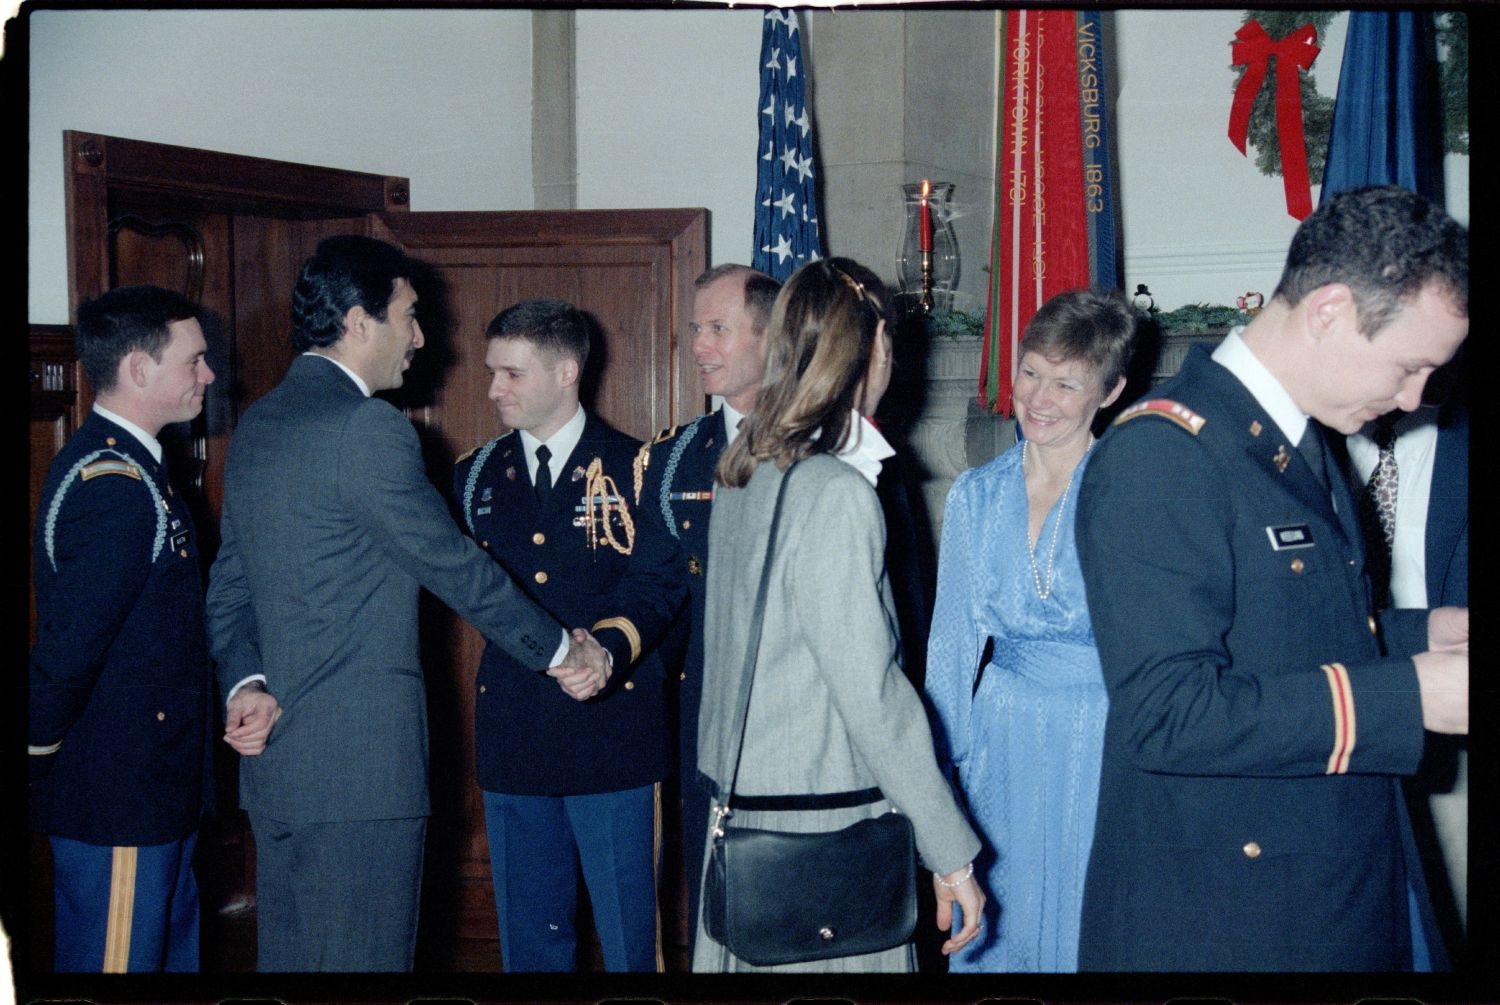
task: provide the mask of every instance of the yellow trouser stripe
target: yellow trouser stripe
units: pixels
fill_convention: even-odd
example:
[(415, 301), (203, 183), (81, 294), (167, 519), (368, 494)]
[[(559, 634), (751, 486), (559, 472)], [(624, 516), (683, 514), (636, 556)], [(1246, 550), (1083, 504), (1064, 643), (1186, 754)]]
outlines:
[(128, 969), (137, 867), (137, 849), (133, 847), (114, 847), (113, 851), (109, 903), (103, 960), (103, 973), (127, 973)]
[(661, 902), (660, 876), (662, 865), (662, 837), (663, 831), (662, 784), (658, 782), (653, 785), (653, 854), (655, 891), (654, 902), (656, 906), (656, 972), (661, 973), (665, 972)]

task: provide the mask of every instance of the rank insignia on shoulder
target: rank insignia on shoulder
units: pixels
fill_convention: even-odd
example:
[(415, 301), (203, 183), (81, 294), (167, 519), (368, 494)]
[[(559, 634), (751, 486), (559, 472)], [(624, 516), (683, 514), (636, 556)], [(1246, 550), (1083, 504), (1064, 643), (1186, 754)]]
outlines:
[(454, 463), (459, 464), (466, 462), (479, 451), (480, 447), (475, 447), (458, 457)]
[(98, 476), (113, 474), (123, 475), (141, 481), (143, 477), (140, 468), (135, 464), (121, 460), (106, 459), (96, 461), (83, 467), (80, 473), (82, 480), (86, 481)]
[(1206, 423), (1206, 419), (1180, 403), (1167, 399), (1152, 399), (1135, 404), (1120, 414), (1114, 421), (1113, 425), (1120, 425), (1128, 421), (1144, 416), (1156, 416), (1172, 422), (1196, 437)]
[(674, 425), (660, 432), (649, 442), (653, 444), (662, 442), (670, 439), (676, 436), (680, 428), (680, 425)]

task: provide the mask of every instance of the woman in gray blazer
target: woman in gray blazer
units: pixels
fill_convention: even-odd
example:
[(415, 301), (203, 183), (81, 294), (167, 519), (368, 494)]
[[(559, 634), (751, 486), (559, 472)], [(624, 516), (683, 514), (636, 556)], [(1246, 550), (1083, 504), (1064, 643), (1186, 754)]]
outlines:
[[(719, 461), (711, 522), (705, 629), (706, 666), (699, 732), (700, 769), (722, 791), (734, 769), (737, 703), (756, 589), (766, 552), (773, 504), (788, 466), (796, 461), (785, 495), (735, 790), (736, 797), (843, 793), (878, 786), (883, 799), (838, 810), (734, 812), (731, 825), (797, 832), (828, 832), (895, 809), (911, 819), (920, 858), (934, 873), (940, 929), (950, 928), (954, 902), (962, 909), (962, 927), (942, 946), (945, 954), (960, 950), (978, 935), (984, 895), (971, 866), (980, 845), (937, 767), (927, 716), (899, 664), (895, 616), (884, 565), (885, 528), (873, 482), (885, 442), (858, 409), (886, 388), (891, 356), (889, 295), (873, 273), (849, 259), (835, 258), (808, 264), (789, 280), (776, 301), (768, 334), (767, 372), (754, 411)], [(911, 943), (878, 953), (769, 968), (754, 968), (707, 935), (700, 911), (692, 970), (700, 972), (770, 970), (851, 972), (910, 971), (916, 964)]]

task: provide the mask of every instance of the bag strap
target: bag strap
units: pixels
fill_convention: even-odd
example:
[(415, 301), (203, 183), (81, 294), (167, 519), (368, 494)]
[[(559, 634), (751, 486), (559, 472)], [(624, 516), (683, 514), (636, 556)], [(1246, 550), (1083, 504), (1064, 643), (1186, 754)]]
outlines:
[[(762, 634), (765, 607), (784, 497), (791, 473), (797, 462), (793, 462), (783, 476), (773, 511), (766, 551), (752, 614), (752, 621), (734, 722), (736, 733), (734, 763), (728, 783), (719, 795), (713, 829), (721, 837), (723, 821), (731, 812), (730, 806), (742, 756), (749, 702)], [(751, 811), (827, 810), (867, 805), (885, 798), (878, 786), (865, 789), (823, 794), (744, 796), (734, 801), (740, 808)]]
[(723, 819), (729, 815), (729, 802), (732, 796), (743, 751), (744, 735), (750, 696), (762, 632), (764, 613), (783, 504), (790, 477), (798, 462), (794, 461), (784, 473), (778, 491), (771, 521), (765, 556), (753, 609), (750, 635), (744, 662), (735, 718), (735, 758), (728, 784), (720, 795), (713, 829), (720, 833)]

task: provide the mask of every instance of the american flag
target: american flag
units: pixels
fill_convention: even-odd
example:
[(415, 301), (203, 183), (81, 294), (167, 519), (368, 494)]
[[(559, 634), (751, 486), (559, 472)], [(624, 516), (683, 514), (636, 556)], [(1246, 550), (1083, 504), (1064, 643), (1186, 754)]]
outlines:
[(796, 12), (773, 10), (764, 14), (759, 109), (759, 153), (755, 216), (753, 267), (783, 281), (801, 266), (824, 256), (818, 222), (811, 120), (805, 97), (805, 66), (801, 58), (800, 36)]

